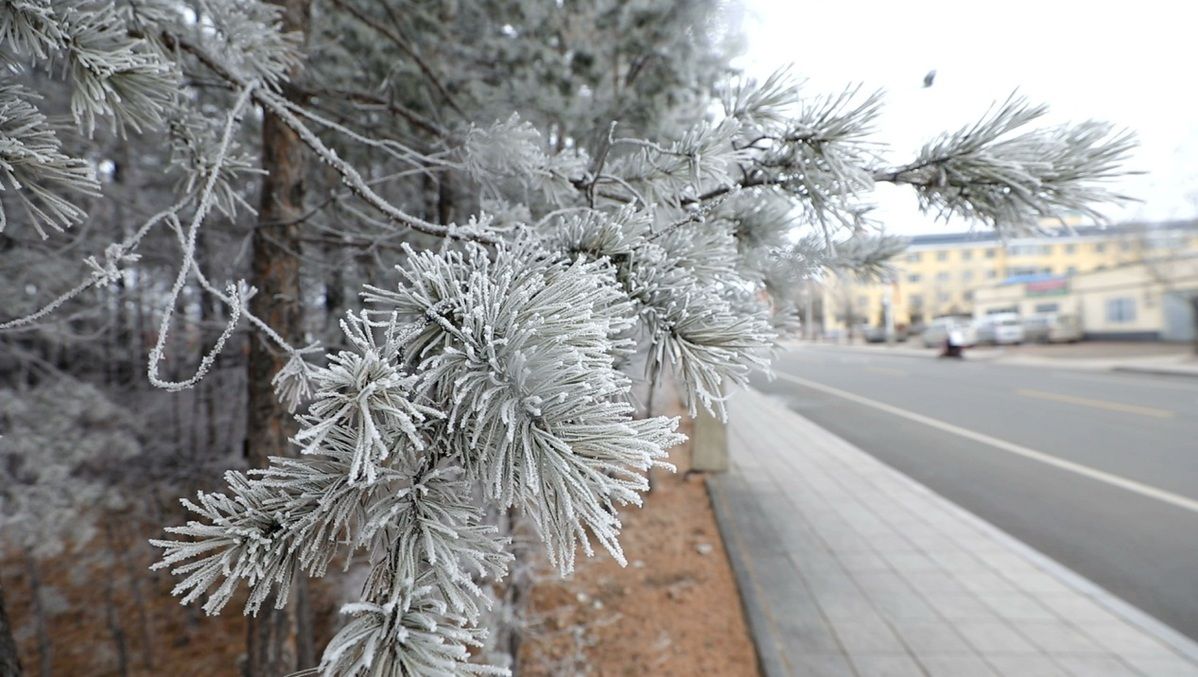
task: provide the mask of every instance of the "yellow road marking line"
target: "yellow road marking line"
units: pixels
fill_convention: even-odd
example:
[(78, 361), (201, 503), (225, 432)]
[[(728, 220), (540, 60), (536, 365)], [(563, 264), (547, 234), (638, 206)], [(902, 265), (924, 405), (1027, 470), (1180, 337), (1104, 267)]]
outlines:
[(1150, 407), (1080, 397), (1031, 389), (1017, 389), (1015, 393), (1025, 397), (1056, 401), (1107, 410), (1159, 418), (1170, 418), (1174, 416), (1174, 411)]
[(1167, 503), (1191, 512), (1198, 513), (1198, 501), (1193, 499), (1100, 470), (955, 425), (820, 383), (778, 371), (774, 376), (786, 380), (910, 420), (988, 445), (1002, 451), (1048, 465), (1147, 497)]

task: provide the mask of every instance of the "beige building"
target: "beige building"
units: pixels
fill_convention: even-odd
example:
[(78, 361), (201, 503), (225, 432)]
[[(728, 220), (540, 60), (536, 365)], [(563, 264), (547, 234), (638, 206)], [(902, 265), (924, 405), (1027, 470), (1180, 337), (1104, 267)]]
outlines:
[(1065, 277), (1124, 267), (1172, 252), (1198, 252), (1198, 222), (1176, 222), (1160, 224), (1107, 227), (1080, 227), (1048, 236), (1003, 240), (990, 231), (913, 237), (908, 250), (893, 261), (894, 273), (887, 282), (862, 282), (850, 276), (825, 279), (822, 308), (824, 332), (845, 332), (849, 326), (883, 324), (886, 304), (891, 306), (896, 327), (923, 324), (937, 316), (953, 314), (974, 315), (976, 290), (1010, 282), (1048, 276)]
[(1198, 249), (1189, 251), (1167, 254), (1140, 262), (1068, 276), (1043, 276), (1038, 278), (1016, 279), (991, 287), (976, 289), (974, 299), (974, 313), (978, 318), (990, 313), (1014, 311), (1025, 317), (1036, 313), (1051, 312), (1076, 315), (1086, 338), (1128, 340), (1146, 339), (1151, 340), (1190, 341), (1194, 339), (1194, 311), (1189, 299), (1198, 295)]

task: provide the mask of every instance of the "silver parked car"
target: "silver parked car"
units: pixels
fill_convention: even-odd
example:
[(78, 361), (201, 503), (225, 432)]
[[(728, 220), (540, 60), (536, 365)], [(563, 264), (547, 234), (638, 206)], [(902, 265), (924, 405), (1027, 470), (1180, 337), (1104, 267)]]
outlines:
[(995, 313), (979, 319), (975, 325), (977, 330), (977, 340), (979, 344), (992, 345), (1017, 345), (1026, 340), (1024, 326), (1017, 313)]
[(943, 346), (947, 340), (950, 332), (956, 331), (960, 333), (962, 347), (971, 347), (977, 344), (976, 333), (971, 323), (967, 320), (959, 317), (948, 316), (934, 319), (925, 329), (922, 335), (923, 346), (931, 348)]

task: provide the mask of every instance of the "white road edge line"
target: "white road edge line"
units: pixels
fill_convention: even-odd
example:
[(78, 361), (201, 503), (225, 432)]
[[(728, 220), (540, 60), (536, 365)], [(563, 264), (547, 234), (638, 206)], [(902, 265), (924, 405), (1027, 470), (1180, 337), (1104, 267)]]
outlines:
[(786, 380), (876, 409), (947, 432), (988, 445), (1003, 451), (1067, 471), (1193, 512), (1198, 514), (1198, 501), (1161, 489), (1016, 444), (888, 404), (820, 383), (775, 370), (774, 377)]

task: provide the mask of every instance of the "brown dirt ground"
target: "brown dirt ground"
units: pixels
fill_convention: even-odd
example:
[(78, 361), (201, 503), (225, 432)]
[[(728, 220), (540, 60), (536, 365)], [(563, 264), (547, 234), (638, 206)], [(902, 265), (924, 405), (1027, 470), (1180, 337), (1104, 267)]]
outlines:
[[(149, 574), (145, 571), (153, 559), (145, 538), (160, 536), (160, 529), (131, 521), (114, 549), (124, 549), (129, 556), (128, 565), (96, 556), (109, 550), (97, 541), (82, 551), (42, 560), (37, 569), (52, 598), (60, 600), (48, 615), (48, 633), (51, 639), (51, 675), (119, 675), (116, 644), (123, 639), (128, 657), (128, 674), (140, 677), (176, 676), (185, 677), (236, 675), (237, 659), (244, 649), (244, 620), (240, 613), (242, 599), (234, 599), (219, 617), (206, 617), (201, 610), (183, 608), (169, 592), (174, 582), (169, 574)], [(33, 628), (32, 597), (22, 558), (9, 556), (0, 567), (0, 582), (18, 641), (18, 649), (26, 674), (38, 675), (40, 660)], [(131, 575), (137, 576), (144, 602), (144, 620), (131, 589)], [(106, 600), (113, 600), (111, 617)]]
[[(654, 472), (655, 487), (642, 509), (625, 509), (622, 542), (629, 565), (623, 569), (606, 552), (583, 562), (567, 582), (548, 574), (534, 588), (529, 602), (534, 622), (527, 630), (521, 653), (522, 675), (675, 675), (754, 676), (758, 674), (756, 655), (747, 631), (737, 587), (715, 522), (702, 476), (684, 477), (691, 454), (687, 444), (670, 453), (679, 473)], [(156, 556), (145, 540), (159, 535), (162, 519), (174, 524), (179, 518), (112, 517), (111, 541), (102, 534), (84, 549), (41, 561), (38, 570), (51, 600), (47, 627), (52, 640), (51, 675), (119, 675), (116, 645), (122, 641), (127, 653), (128, 675), (235, 676), (237, 662), (245, 647), (240, 594), (217, 618), (181, 606), (169, 592), (175, 581), (166, 572), (149, 573), (146, 569)], [(38, 674), (37, 644), (32, 621), (30, 587), (21, 555), (8, 551), (0, 562), (0, 580), (27, 674)], [(139, 609), (132, 589), (135, 578), (145, 605)], [(317, 619), (327, 633), (332, 617)], [(336, 607), (328, 600), (329, 617)], [(123, 560), (107, 553), (124, 553)]]
[[(661, 675), (758, 676), (757, 659), (743, 613), (738, 590), (716, 523), (702, 475), (684, 476), (690, 465), (690, 443), (671, 451), (671, 462), (678, 467), (678, 474), (654, 471), (654, 489), (641, 509), (630, 508), (621, 513), (624, 525), (621, 541), (629, 565), (623, 568), (606, 553), (582, 562), (568, 581), (547, 576), (532, 591), (529, 617), (533, 622), (520, 651), (521, 675), (593, 674), (598, 675)], [(689, 433), (689, 420), (684, 419), (684, 432)]]

